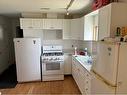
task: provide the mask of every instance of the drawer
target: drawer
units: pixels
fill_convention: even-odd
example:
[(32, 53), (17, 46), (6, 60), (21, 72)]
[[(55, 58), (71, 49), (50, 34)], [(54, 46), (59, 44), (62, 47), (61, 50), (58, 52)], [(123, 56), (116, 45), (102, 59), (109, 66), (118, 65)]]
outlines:
[(90, 88), (91, 88), (91, 81), (86, 80), (85, 83), (85, 87)]
[(92, 76), (87, 72), (85, 73), (85, 77), (89, 80), (91, 80)]
[(87, 95), (90, 95), (91, 93), (91, 89), (89, 87), (85, 87), (85, 92), (83, 92)]

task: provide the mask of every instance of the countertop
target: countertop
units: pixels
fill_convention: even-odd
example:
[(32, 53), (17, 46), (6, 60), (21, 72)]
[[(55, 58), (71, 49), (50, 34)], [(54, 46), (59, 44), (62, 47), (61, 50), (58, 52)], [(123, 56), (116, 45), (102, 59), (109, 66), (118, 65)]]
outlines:
[(88, 56), (76, 55), (71, 56), (76, 59), (90, 74), (91, 70), (92, 64), (87, 62), (88, 58)]

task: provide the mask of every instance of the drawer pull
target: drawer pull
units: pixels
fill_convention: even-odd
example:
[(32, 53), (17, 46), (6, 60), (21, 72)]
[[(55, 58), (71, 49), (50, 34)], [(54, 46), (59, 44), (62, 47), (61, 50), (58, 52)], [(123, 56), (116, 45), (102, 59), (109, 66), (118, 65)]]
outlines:
[(80, 69), (77, 70), (80, 71)]
[(49, 28), (53, 28), (55, 27), (51, 27)]
[(88, 88), (84, 89), (87, 91), (88, 91)]
[(30, 28), (34, 28), (32, 27), (27, 27)]

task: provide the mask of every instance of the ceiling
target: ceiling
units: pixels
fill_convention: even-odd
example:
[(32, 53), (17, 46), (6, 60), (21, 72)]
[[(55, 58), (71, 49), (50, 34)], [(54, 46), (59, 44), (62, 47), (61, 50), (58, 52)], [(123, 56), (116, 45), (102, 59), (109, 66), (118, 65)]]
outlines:
[[(62, 8), (66, 8), (70, 1), (71, 0), (0, 0), (0, 14), (6, 14), (11, 15), (11, 14), (15, 15), (23, 12), (34, 12), (49, 13), (53, 12), (54, 13), (66, 13), (66, 10)], [(72, 13), (78, 13), (82, 12), (82, 10), (90, 4), (92, 0), (75, 0), (70, 8), (69, 7), (69, 12)], [(48, 11), (47, 8), (50, 8)], [(47, 9), (42, 9), (45, 8)]]

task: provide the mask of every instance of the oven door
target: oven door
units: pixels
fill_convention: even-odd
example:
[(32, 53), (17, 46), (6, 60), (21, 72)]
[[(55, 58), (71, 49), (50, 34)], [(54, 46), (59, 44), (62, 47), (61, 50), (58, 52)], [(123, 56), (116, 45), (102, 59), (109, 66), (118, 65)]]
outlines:
[(64, 70), (63, 72), (64, 68), (64, 62), (45, 62), (47, 63), (42, 63), (42, 75), (52, 75), (55, 74), (53, 75), (58, 74), (64, 74)]

